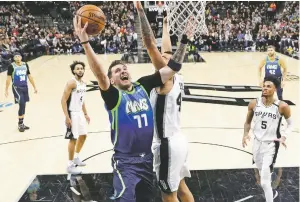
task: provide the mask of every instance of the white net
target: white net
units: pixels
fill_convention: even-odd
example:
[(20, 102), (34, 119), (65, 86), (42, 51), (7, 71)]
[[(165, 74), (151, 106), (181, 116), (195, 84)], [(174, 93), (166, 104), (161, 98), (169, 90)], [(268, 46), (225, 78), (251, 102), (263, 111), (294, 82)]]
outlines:
[(166, 1), (165, 3), (166, 7), (168, 24), (168, 31), (169, 31), (171, 35), (175, 35), (179, 37), (185, 32), (185, 29), (189, 20), (193, 22), (189, 25), (192, 32), (194, 33), (194, 37), (199, 37), (200, 35), (204, 35), (208, 34), (207, 25), (206, 27), (205, 20), (205, 10), (206, 2), (204, 1)]

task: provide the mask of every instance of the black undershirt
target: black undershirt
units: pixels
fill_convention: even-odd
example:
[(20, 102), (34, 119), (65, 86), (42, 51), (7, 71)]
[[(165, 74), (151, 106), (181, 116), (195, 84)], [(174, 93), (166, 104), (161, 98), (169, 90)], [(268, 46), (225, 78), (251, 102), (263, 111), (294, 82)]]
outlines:
[[(149, 96), (152, 89), (163, 85), (161, 78), (160, 72), (158, 70), (157, 72), (151, 75), (145, 76), (137, 80), (140, 84), (140, 85), (144, 87), (148, 94), (148, 96)], [(105, 91), (104, 91), (100, 89), (101, 95), (106, 105), (108, 110), (112, 110), (117, 104), (119, 97), (119, 91), (117, 88), (110, 84), (110, 87)]]
[[(12, 64), (10, 65), (9, 65), (7, 73), (7, 75), (12, 76), (14, 69)], [(30, 73), (29, 67), (27, 63), (26, 62), (27, 70), (27, 75), (31, 74)]]

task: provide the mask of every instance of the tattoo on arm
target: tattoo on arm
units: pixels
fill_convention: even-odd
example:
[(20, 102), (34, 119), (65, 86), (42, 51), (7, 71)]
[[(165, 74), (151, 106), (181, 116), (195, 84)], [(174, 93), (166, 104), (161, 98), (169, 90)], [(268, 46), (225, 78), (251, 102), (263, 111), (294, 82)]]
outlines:
[(181, 64), (183, 63), (184, 58), (187, 46), (187, 44), (180, 43), (180, 44), (176, 51), (172, 57), (173, 60), (178, 63)]
[(140, 21), (142, 36), (144, 40), (145, 45), (148, 47), (151, 43), (155, 42), (155, 38), (153, 32), (149, 23), (146, 15), (143, 8), (141, 7), (137, 9), (140, 20)]

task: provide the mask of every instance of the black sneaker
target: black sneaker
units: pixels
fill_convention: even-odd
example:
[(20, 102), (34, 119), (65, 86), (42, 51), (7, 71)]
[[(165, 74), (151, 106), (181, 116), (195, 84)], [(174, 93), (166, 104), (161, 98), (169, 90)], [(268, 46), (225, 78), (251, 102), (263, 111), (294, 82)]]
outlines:
[(31, 128), (23, 124), (25, 130), (29, 130)]
[(24, 132), (25, 130), (24, 124), (19, 124), (18, 126), (19, 132)]

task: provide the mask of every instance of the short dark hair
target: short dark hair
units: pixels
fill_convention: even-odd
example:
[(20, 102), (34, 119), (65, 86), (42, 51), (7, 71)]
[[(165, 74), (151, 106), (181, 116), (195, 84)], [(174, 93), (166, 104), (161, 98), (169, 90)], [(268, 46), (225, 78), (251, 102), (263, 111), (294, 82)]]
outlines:
[(75, 66), (79, 64), (83, 66), (83, 69), (85, 69), (85, 64), (83, 62), (79, 61), (73, 61), (73, 62), (70, 66), (72, 74), (74, 75), (74, 72)]
[(270, 48), (274, 49), (275, 52), (275, 46), (271, 45), (268, 45), (268, 48)]
[(280, 82), (278, 78), (273, 76), (267, 76), (266, 78), (265, 76), (264, 82), (268, 81), (272, 82), (275, 86), (276, 88), (280, 87)]
[(111, 69), (115, 66), (120, 64), (125, 65), (127, 64), (123, 61), (121, 60), (114, 60), (110, 65), (108, 69), (108, 71), (107, 75), (109, 78), (110, 79), (112, 75), (112, 73)]

